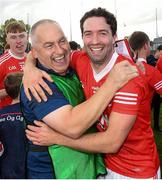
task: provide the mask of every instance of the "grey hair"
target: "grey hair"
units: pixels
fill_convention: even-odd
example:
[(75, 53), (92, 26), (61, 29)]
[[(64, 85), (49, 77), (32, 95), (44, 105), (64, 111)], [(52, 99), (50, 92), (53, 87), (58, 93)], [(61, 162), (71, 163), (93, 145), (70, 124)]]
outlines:
[(49, 19), (43, 19), (38, 21), (34, 24), (33, 25), (31, 28), (30, 33), (31, 43), (33, 47), (34, 43), (36, 43), (36, 38), (35, 34), (36, 30), (40, 25), (45, 24), (49, 24), (47, 23), (54, 24), (58, 24), (56, 25), (60, 26), (56, 21)]

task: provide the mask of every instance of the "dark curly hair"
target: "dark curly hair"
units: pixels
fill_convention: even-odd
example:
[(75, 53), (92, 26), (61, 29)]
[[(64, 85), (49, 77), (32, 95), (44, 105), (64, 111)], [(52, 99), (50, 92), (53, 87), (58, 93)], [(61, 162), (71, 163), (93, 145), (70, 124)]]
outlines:
[(87, 19), (91, 17), (104, 17), (107, 23), (108, 24), (110, 25), (113, 37), (116, 34), (117, 30), (117, 21), (114, 15), (106, 10), (106, 9), (99, 7), (97, 8), (95, 8), (85, 13), (83, 17), (81, 18), (80, 23), (80, 27), (82, 35), (83, 37), (83, 25), (86, 20)]

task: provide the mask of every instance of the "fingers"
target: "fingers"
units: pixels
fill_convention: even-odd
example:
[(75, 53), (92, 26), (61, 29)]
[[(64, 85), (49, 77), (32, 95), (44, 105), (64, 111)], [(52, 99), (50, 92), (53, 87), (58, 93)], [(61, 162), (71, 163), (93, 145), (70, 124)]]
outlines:
[[(24, 91), (29, 101), (31, 101), (32, 98), (31, 97), (29, 90), (25, 85), (24, 87)], [(39, 101), (38, 100), (38, 102), (39, 102)]]
[(129, 74), (133, 73), (138, 74), (138, 70), (136, 66), (131, 64), (126, 60), (124, 61), (120, 62), (122, 63), (118, 63), (121, 67), (119, 68), (123, 68), (123, 71), (124, 69), (126, 73), (131, 73)]
[(53, 81), (50, 75), (44, 71), (42, 71), (43, 77), (48, 80), (48, 81), (53, 82)]
[(137, 74), (138, 76), (138, 69), (134, 66), (128, 66), (128, 67), (124, 69), (125, 73), (129, 75), (130, 74)]
[(34, 86), (33, 87), (35, 91), (33, 91), (33, 95), (39, 103), (40, 102), (42, 101), (40, 100), (47, 101), (47, 97), (44, 91), (44, 89), (42, 89), (41, 83), (39, 84), (37, 84)]
[(45, 82), (46, 81), (40, 80), (39, 84), (31, 85), (33, 86), (27, 86), (29, 87), (24, 86), (24, 90), (27, 97), (31, 102), (31, 97), (30, 92), (31, 92), (35, 99), (39, 102), (41, 102), (43, 99), (43, 101), (47, 101), (47, 97), (44, 91), (45, 88), (47, 92), (47, 93), (51, 95), (52, 95), (52, 91)]
[(110, 73), (107, 80), (109, 80), (106, 82), (112, 81), (113, 87), (117, 88), (118, 89), (125, 85), (128, 81), (136, 77), (137, 75), (138, 77), (138, 70), (136, 66), (131, 64), (131, 63), (126, 60), (121, 62), (120, 62), (116, 64), (110, 72)]
[(139, 75), (138, 72), (132, 72), (128, 74), (127, 81), (128, 81), (138, 76)]
[(45, 89), (49, 95), (52, 95), (52, 91), (47, 84), (42, 78), (39, 82), (39, 83), (36, 84), (31, 87), (30, 86), (30, 90), (33, 95), (38, 102), (41, 102), (41, 100), (46, 101), (47, 101), (47, 97), (45, 93)]
[(26, 136), (29, 140), (33, 142), (34, 140), (34, 142), (38, 142), (38, 137), (34, 135), (36, 134), (33, 134), (33, 132), (29, 130), (25, 130), (26, 134)]
[[(46, 140), (42, 139), (43, 137), (36, 131), (35, 130), (39, 127), (35, 127), (35, 129), (33, 126), (29, 126), (29, 128), (32, 130), (27, 129), (25, 130), (26, 134), (26, 136), (31, 142), (32, 140), (32, 143), (36, 145), (46, 146), (49, 144), (47, 143), (46, 145)], [(32, 131), (33, 130), (35, 131)]]
[(42, 144), (38, 141), (34, 141), (33, 139), (32, 143), (35, 145), (48, 146), (43, 144)]
[(28, 125), (27, 128), (27, 130), (31, 130), (30, 131), (39, 133), (40, 131), (40, 127), (35, 126), (31, 125)]
[[(41, 87), (40, 90), (38, 86), (40, 85), (37, 85), (37, 88), (36, 88), (32, 86), (29, 87), (30, 91), (34, 97), (38, 102), (41, 102), (42, 100), (39, 95), (38, 91), (41, 91)], [(37, 89), (37, 90), (36, 91), (36, 89)]]
[(138, 62), (136, 63), (140, 70), (145, 74), (145, 68), (143, 63), (142, 62)]
[(39, 82), (39, 83), (44, 90), (46, 90), (49, 95), (52, 95), (52, 91), (47, 84), (42, 78)]
[(39, 127), (48, 126), (46, 124), (40, 121), (35, 120), (34, 123), (34, 124)]

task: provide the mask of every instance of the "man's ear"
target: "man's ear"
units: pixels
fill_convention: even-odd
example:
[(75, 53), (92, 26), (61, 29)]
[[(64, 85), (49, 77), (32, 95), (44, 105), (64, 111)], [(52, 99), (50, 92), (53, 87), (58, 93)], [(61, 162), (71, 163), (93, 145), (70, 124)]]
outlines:
[(32, 55), (35, 59), (38, 58), (37, 51), (33, 48), (31, 48), (31, 51)]
[(146, 42), (143, 47), (145, 51), (146, 49), (147, 51), (148, 45)]
[(118, 38), (116, 33), (113, 37), (113, 43), (114, 45), (117, 40)]

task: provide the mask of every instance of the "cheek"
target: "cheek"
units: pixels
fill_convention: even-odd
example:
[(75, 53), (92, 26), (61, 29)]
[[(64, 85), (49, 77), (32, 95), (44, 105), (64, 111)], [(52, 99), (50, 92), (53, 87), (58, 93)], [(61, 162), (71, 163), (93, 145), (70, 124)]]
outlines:
[(11, 45), (9, 46), (13, 48), (17, 45), (16, 44), (14, 41), (11, 41), (7, 44)]
[(87, 38), (83, 37), (83, 41), (85, 45), (88, 44), (89, 44), (90, 40), (91, 42), (90, 38)]
[(27, 39), (23, 39), (22, 42), (25, 44), (27, 44)]

